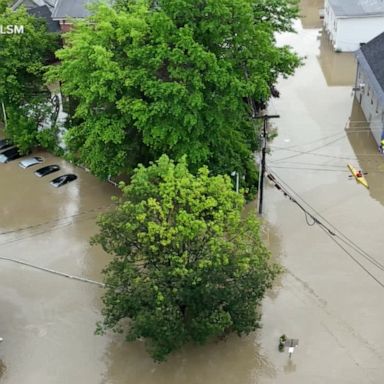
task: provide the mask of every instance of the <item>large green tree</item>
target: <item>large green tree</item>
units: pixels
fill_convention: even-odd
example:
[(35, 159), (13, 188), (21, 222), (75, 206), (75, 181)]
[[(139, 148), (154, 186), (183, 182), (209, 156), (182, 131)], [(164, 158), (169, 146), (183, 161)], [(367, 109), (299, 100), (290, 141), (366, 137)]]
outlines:
[(216, 337), (232, 332), (242, 335), (255, 330), (259, 325), (258, 307), (266, 289), (270, 287), (279, 268), (270, 261), (270, 255), (260, 239), (259, 223), (255, 217), (242, 218), (241, 213), (244, 201), (241, 195), (233, 192), (229, 176), (210, 176), (207, 167), (200, 168), (195, 176), (189, 172), (185, 158), (176, 164), (164, 154), (158, 161), (147, 168), (141, 165), (137, 168), (129, 185), (121, 185), (122, 197), (118, 200), (115, 210), (99, 217), (100, 233), (93, 239), (107, 252), (113, 255), (113, 259), (104, 271), (106, 286), (103, 311), (104, 319), (99, 325), (98, 331), (103, 332), (109, 329), (126, 332), (127, 341), (145, 338), (151, 356), (157, 360), (164, 360), (168, 354), (189, 342), (202, 344)]
[[(245, 101), (252, 99), (262, 103), (269, 99), (271, 87), (279, 75), (291, 75), (300, 61), (288, 48), (275, 46), (274, 33), (289, 29), (293, 18), (298, 14), (293, 0), (282, 0), (269, 3), (259, 0), (183, 0), (133, 1), (118, 1), (113, 9), (101, 4), (90, 19), (80, 24), (67, 37), (67, 46), (57, 54), (62, 64), (52, 69), (51, 78), (62, 80), (64, 92), (76, 101), (77, 107), (74, 121), (67, 138), (70, 150), (95, 173), (101, 176), (114, 175), (140, 160), (155, 159), (164, 152), (179, 160), (186, 153), (191, 167), (194, 171), (206, 163), (214, 173), (229, 173), (235, 170), (245, 177), (248, 186), (255, 185), (257, 176), (252, 153), (258, 146), (258, 132), (250, 116), (250, 108)], [(277, 16), (272, 17), (274, 9)]]
[(34, 17), (28, 14), (24, 6), (13, 12), (8, 6), (7, 1), (1, 0), (0, 5), (0, 24), (5, 31), (7, 26), (14, 26), (23, 27), (23, 33), (0, 34), (0, 88), (1, 118), (6, 125), (7, 134), (22, 150), (26, 151), (39, 142), (38, 126), (49, 114), (50, 110), (48, 104), (51, 94), (44, 84), (43, 76), (45, 71), (44, 67), (54, 58), (54, 53), (58, 46), (58, 40), (56, 35), (48, 33), (44, 19)]

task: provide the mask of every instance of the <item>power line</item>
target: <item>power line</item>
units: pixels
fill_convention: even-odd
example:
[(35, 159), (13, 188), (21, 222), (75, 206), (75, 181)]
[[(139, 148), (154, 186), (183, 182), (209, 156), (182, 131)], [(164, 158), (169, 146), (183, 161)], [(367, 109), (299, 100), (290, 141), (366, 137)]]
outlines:
[(267, 136), (267, 124), (269, 119), (280, 118), (280, 115), (263, 115), (261, 116), (255, 116), (254, 119), (263, 119), (263, 123), (262, 144), (262, 156), (260, 165), (259, 184), (258, 193), (259, 197), (258, 202), (258, 211), (260, 215), (262, 214), (263, 200), (264, 182), (264, 178), (266, 167), (266, 158)]
[(0, 232), (0, 235), (6, 235), (14, 233), (22, 232), (23, 231), (32, 229), (45, 225), (65, 220), (87, 214), (88, 213), (97, 211), (106, 208), (110, 207), (110, 205), (106, 206), (103, 206), (84, 211), (82, 211), (72, 215), (66, 216), (51, 220), (32, 225), (16, 229), (3, 232)]
[[(384, 284), (380, 281), (371, 273), (336, 240), (337, 237), (342, 242), (350, 247), (363, 257), (373, 265), (382, 271), (384, 271), (384, 265), (382, 264), (356, 244), (326, 219), (311, 206), (306, 202), (290, 187), (278, 176), (270, 173), (267, 177), (272, 181), (277, 189), (281, 191), (304, 212), (307, 224), (313, 226), (315, 223), (319, 225), (345, 253), (367, 273), (384, 288)], [(280, 183), (285, 185), (289, 189), (306, 205), (316, 213), (322, 220), (328, 224), (331, 228), (327, 226), (305, 208), (293, 197), (289, 194), (287, 190), (278, 183), (276, 179), (278, 179)], [(314, 222), (309, 223), (308, 218), (309, 216)]]
[(11, 258), (1, 257), (0, 256), (0, 260), (7, 261), (8, 261), (26, 266), (46, 272), (57, 275), (69, 278), (83, 282), (84, 282), (96, 285), (103, 287), (105, 287), (105, 284), (89, 279), (61, 272), (51, 269), (34, 265), (26, 262)]
[[(300, 154), (298, 155), (294, 155), (270, 161), (273, 163), (279, 162), (284, 160), (302, 155), (308, 155), (321, 157), (348, 160), (357, 160), (357, 158), (352, 156), (350, 157), (340, 156), (330, 155), (319, 153), (313, 153), (314, 149), (306, 151), (302, 151), (290, 149), (287, 149), (283, 147), (273, 146), (271, 146), (271, 148), (278, 149), (283, 151), (294, 152)], [(372, 154), (367, 154), (357, 153), (359, 154), (355, 154), (355, 156), (364, 157), (376, 157), (380, 156), (380, 153)]]
[(299, 170), (318, 171), (332, 172), (343, 173), (348, 173), (350, 172), (346, 170), (336, 169), (330, 169), (318, 168), (300, 167), (279, 166), (277, 166), (271, 165), (270, 168), (277, 169), (282, 169)]
[(275, 175), (276, 178), (289, 189), (306, 205), (314, 212), (333, 229), (334, 232), (339, 233), (338, 238), (357, 252), (365, 256), (362, 256), (371, 260), (369, 261), (373, 263), (377, 266), (384, 271), (384, 265), (379, 262), (360, 247), (350, 239), (336, 227), (323, 216), (312, 206), (308, 203), (295, 191), (285, 182), (279, 177)]
[[(336, 164), (318, 163), (313, 163), (305, 161), (306, 162), (300, 161), (288, 161), (283, 163), (285, 164), (283, 165), (289, 164), (308, 165), (308, 166), (329, 167), (337, 168), (345, 170), (346, 167), (344, 162), (343, 161), (342, 165)], [(278, 166), (273, 166), (276, 167)]]
[[(324, 171), (324, 172), (345, 173), (350, 173), (350, 171), (346, 170), (345, 171), (345, 166), (341, 167), (344, 169), (330, 169), (320, 168), (300, 167), (282, 166), (278, 166), (272, 165), (268, 168), (275, 169), (279, 169), (300, 170), (305, 170), (309, 171), (320, 172)], [(369, 175), (384, 174), (384, 171), (372, 170), (374, 171), (369, 171)], [(304, 165), (307, 163), (300, 163)], [(368, 171), (367, 173), (364, 174), (368, 174)], [(352, 175), (349, 176), (352, 177)]]
[(344, 247), (339, 243), (337, 241), (334, 236), (331, 236), (325, 229), (321, 227), (321, 228), (335, 243), (340, 248), (360, 267), (362, 269), (373, 279), (382, 287), (384, 288), (384, 283), (383, 283), (377, 278), (366, 268)]
[(341, 134), (343, 138), (345, 136), (344, 133), (342, 133), (338, 132), (338, 133), (322, 137), (319, 138), (311, 141), (309, 142), (298, 144), (291, 145), (285, 148), (294, 148), (300, 146), (304, 146), (309, 145), (315, 143), (316, 143), (319, 141), (325, 140), (330, 138), (334, 138), (336, 136), (340, 136)]

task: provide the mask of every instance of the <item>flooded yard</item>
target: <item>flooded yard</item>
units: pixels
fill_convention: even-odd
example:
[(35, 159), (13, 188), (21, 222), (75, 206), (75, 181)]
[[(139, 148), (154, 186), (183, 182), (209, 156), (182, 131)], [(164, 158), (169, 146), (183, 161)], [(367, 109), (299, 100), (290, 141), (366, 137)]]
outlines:
[[(378, 268), (384, 263), (382, 225), (384, 214), (384, 159), (379, 155), (358, 105), (351, 94), (354, 81), (354, 55), (334, 54), (322, 33), (317, 13), (323, 1), (302, 1), (304, 19), (296, 25), (298, 33), (279, 36), (279, 42), (292, 45), (306, 60), (294, 77), (280, 81), (278, 86), (281, 96), (270, 103), (270, 112), (281, 115), (274, 123), (279, 135), (269, 146), (267, 169), (294, 199), (328, 228), (343, 234), (359, 246), (363, 252), (358, 252), (316, 223), (270, 182), (266, 182), (264, 214), (266, 238), (275, 256), (285, 268), (285, 273), (263, 302), (263, 328), (242, 339), (233, 336), (223, 342), (200, 347), (188, 347), (174, 355), (164, 364), (152, 363), (141, 342), (129, 344), (116, 335), (94, 336), (95, 324), (100, 317), (102, 287), (0, 259), (0, 336), (5, 339), (0, 345), (0, 382), (6, 384), (65, 383), (136, 384), (268, 384), (381, 383), (384, 379), (384, 330), (382, 326), (384, 315), (384, 268)], [(110, 259), (101, 249), (89, 246), (89, 237), (96, 232), (95, 216), (110, 206), (110, 197), (117, 192), (113, 186), (103, 183), (84, 171), (46, 153), (38, 153), (46, 158), (44, 165), (56, 163), (65, 171), (77, 174), (78, 180), (58, 190), (50, 186), (51, 175), (41, 179), (33, 176), (33, 169), (21, 170), (14, 161), (0, 167), (0, 257), (12, 259), (100, 282), (102, 268)], [(278, 337), (284, 333), (300, 342), (291, 360), (277, 349)], [(350, 177), (347, 162), (368, 172), (369, 191)]]

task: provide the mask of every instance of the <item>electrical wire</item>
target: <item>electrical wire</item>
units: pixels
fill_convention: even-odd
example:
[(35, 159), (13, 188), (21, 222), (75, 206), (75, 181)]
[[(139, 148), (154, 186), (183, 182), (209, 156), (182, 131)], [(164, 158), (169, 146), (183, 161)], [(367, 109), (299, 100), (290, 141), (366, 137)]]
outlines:
[(96, 216), (91, 216), (91, 217), (79, 219), (78, 221), (74, 222), (64, 223), (60, 225), (58, 225), (47, 230), (36, 232), (26, 236), (20, 237), (6, 241), (0, 243), (0, 247), (8, 245), (13, 243), (17, 243), (24, 240), (38, 236), (43, 235), (49, 232), (53, 232), (53, 231), (67, 227), (79, 222), (80, 221), (86, 221), (91, 219), (95, 219)]
[(344, 162), (343, 161), (342, 165), (334, 164), (320, 163), (316, 163), (297, 161), (288, 161), (283, 164), (287, 164), (304, 165), (312, 166), (325, 167), (330, 167), (342, 169), (344, 170), (346, 167)]
[[(339, 238), (344, 244), (348, 245), (357, 252), (361, 254), (364, 258), (369, 259), (370, 262), (374, 264), (380, 269), (384, 271), (384, 265), (371, 256), (359, 246), (349, 238), (337, 228), (323, 216), (313, 207), (305, 201), (294, 190), (285, 183), (286, 186), (305, 204), (311, 209), (337, 233)], [(280, 177), (280, 180), (284, 183), (281, 179)]]
[[(384, 265), (370, 255), (350, 239), (326, 219), (303, 199), (277, 175), (270, 173), (266, 176), (274, 183), (276, 188), (280, 191), (293, 202), (304, 212), (307, 224), (307, 225), (312, 226), (316, 223), (320, 226), (322, 230), (326, 232), (339, 247), (356, 263), (380, 285), (384, 288), (384, 284), (379, 280), (360, 263), (356, 258), (352, 256), (348, 250), (339, 243), (336, 238), (352, 249), (374, 266), (384, 272)], [(330, 226), (327, 226), (312, 214), (290, 194), (281, 184), (283, 184), (291, 191), (320, 218)], [(309, 223), (308, 217), (312, 219), (314, 223)]]
[(7, 235), (9, 234), (21, 232), (26, 230), (30, 230), (38, 227), (57, 222), (61, 222), (61, 221), (77, 217), (88, 213), (93, 212), (100, 210), (102, 210), (111, 206), (112, 205), (107, 205), (109, 206), (103, 206), (84, 211), (82, 211), (72, 215), (66, 216), (51, 220), (32, 225), (12, 230), (1, 232), (0, 231), (0, 235)]
[(347, 170), (337, 169), (330, 169), (318, 168), (300, 167), (292, 167), (286, 166), (288, 167), (282, 166), (276, 166), (272, 165), (271, 168), (276, 169), (282, 169), (299, 170), (303, 170), (314, 171), (319, 172), (317, 171), (333, 172), (344, 173), (348, 173), (348, 171)]
[(309, 142), (298, 144), (291, 145), (285, 148), (294, 148), (300, 146), (304, 146), (309, 145), (315, 143), (316, 143), (319, 141), (325, 140), (331, 138), (335, 138), (333, 137), (342, 135), (342, 137), (344, 137), (344, 133), (341, 134), (339, 131), (338, 133), (327, 136), (321, 137), (317, 139), (313, 140)]
[(384, 283), (383, 283), (377, 278), (361, 263), (344, 247), (335, 239), (335, 237), (330, 235), (325, 229), (321, 227), (321, 228), (326, 234), (326, 235), (330, 237), (332, 241), (334, 241), (336, 245), (340, 248), (362, 269), (373, 279), (382, 287), (384, 288)]
[(294, 152), (299, 154), (297, 154), (288, 156), (286, 157), (271, 161), (274, 162), (279, 162), (288, 159), (296, 157), (301, 155), (303, 152), (308, 154), (319, 149), (326, 147), (336, 142), (346, 138), (347, 137), (343, 134), (342, 136), (335, 139), (331, 141), (316, 147), (308, 151), (301, 151), (290, 149), (286, 147), (271, 146), (271, 148), (274, 148), (288, 151), (289, 152)]
[[(285, 149), (284, 147), (272, 146), (270, 147), (273, 149), (279, 149), (279, 150), (298, 153), (300, 155), (295, 155), (289, 156), (271, 161), (270, 163), (276, 163), (284, 160), (302, 155), (308, 155), (322, 157), (328, 158), (332, 158), (346, 160), (356, 160), (357, 162), (357, 157), (349, 156), (351, 157), (342, 156), (330, 155), (319, 153), (313, 153), (314, 149), (307, 151), (301, 151), (297, 150)], [(367, 154), (359, 153), (354, 155), (356, 156), (363, 157), (376, 157), (380, 156), (380, 153), (371, 154)]]
[(384, 265), (371, 256), (365, 251), (350, 239), (330, 222), (323, 216), (312, 206), (308, 203), (295, 191), (277, 175), (273, 175), (280, 181), (280, 183), (284, 185), (294, 194), (307, 206), (318, 216), (332, 228), (334, 232), (339, 233), (338, 238), (339, 237), (341, 241), (348, 245), (357, 252), (361, 253), (366, 258), (370, 259), (370, 262), (374, 263), (378, 268), (384, 271)]

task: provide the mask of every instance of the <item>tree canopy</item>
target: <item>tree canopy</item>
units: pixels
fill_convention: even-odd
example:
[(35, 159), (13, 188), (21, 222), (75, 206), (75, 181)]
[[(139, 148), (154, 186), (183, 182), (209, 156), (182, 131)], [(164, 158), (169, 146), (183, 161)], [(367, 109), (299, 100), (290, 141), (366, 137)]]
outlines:
[(0, 34), (0, 100), (6, 112), (6, 118), (3, 114), (3, 107), (0, 116), (7, 122), (6, 129), (7, 133), (20, 148), (25, 151), (38, 143), (38, 134), (37, 130), (38, 124), (47, 116), (46, 104), (50, 97), (50, 91), (46, 88), (43, 78), (45, 67), (54, 56), (54, 52), (58, 47), (57, 36), (48, 33), (44, 19), (28, 15), (27, 11), (22, 7), (14, 11), (6, 6), (8, 1), (2, 0), (0, 4), (0, 26), (23, 26), (24, 33)]
[(77, 106), (72, 125), (67, 137), (70, 151), (97, 175), (104, 177), (117, 174), (128, 167), (157, 158), (164, 153), (178, 160), (186, 153), (192, 171), (206, 164), (217, 174), (237, 171), (244, 177), (248, 186), (256, 185), (257, 176), (252, 153), (259, 144), (258, 130), (251, 118), (247, 100), (266, 101), (270, 95), (270, 89), (280, 75), (291, 75), (299, 63), (298, 57), (287, 47), (275, 46), (274, 32), (289, 30), (293, 18), (298, 14), (293, 0), (268, 2), (263, 0), (183, 0), (133, 1), (117, 1), (114, 8), (103, 5), (98, 6), (90, 19), (77, 25), (66, 37), (67, 45), (57, 53), (62, 65), (52, 68), (50, 78), (62, 81), (64, 93), (74, 99)]
[(103, 311), (104, 319), (99, 325), (98, 332), (102, 333), (109, 329), (126, 333), (127, 340), (132, 341), (143, 338), (147, 341), (148, 350), (155, 360), (164, 360), (169, 354), (189, 342), (202, 344), (214, 338), (234, 331), (239, 335), (250, 333), (259, 326), (259, 315), (257, 309), (266, 289), (270, 286), (279, 269), (270, 261), (270, 255), (260, 239), (258, 220), (253, 217), (242, 218), (241, 213), (244, 202), (242, 195), (234, 192), (228, 176), (210, 176), (207, 167), (200, 168), (195, 176), (189, 172), (185, 156), (176, 164), (164, 154), (158, 161), (146, 168), (142, 165), (137, 168), (129, 185), (121, 184), (122, 197), (118, 200), (114, 211), (102, 215), (98, 222), (101, 232), (93, 239), (107, 252), (113, 255), (113, 259), (104, 271), (106, 286)]

